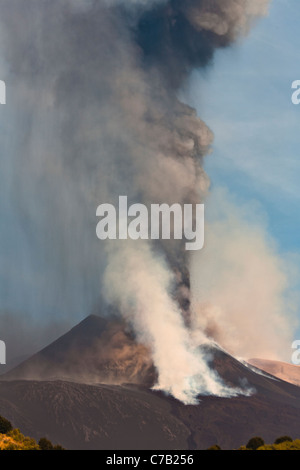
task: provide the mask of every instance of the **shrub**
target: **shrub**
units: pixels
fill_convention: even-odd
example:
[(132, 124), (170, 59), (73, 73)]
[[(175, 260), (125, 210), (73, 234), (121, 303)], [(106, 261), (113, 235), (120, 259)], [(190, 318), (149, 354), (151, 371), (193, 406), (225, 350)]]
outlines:
[(248, 450), (256, 450), (260, 447), (264, 446), (265, 442), (264, 441), (261, 437), (256, 436), (256, 437), (251, 438), (247, 444), (246, 447)]
[(17, 442), (23, 442), (24, 438), (23, 434), (22, 434), (18, 428), (13, 428), (8, 434), (9, 436)]
[(6, 434), (12, 430), (13, 428), (11, 423), (7, 419), (0, 416), (0, 433), (2, 434)]
[(300, 450), (300, 440), (298, 439), (295, 440), (290, 443), (288, 443), (289, 445), (289, 449), (292, 450)]
[(273, 446), (274, 450), (300, 450), (300, 441), (298, 440), (294, 440), (296, 441), (286, 441), (278, 444), (274, 444)]
[[(39, 447), (36, 442), (34, 438), (24, 436), (17, 427), (8, 433), (8, 436), (12, 438), (15, 442), (15, 444), (10, 444), (12, 445), (16, 445), (18, 449), (27, 450), (39, 450)], [(6, 450), (15, 450), (10, 448)]]
[(209, 448), (206, 450), (221, 450), (221, 447), (218, 445), (214, 445)]
[(51, 442), (51, 441), (46, 438), (41, 438), (38, 443), (39, 446), (41, 450), (53, 450), (53, 446)]
[(41, 438), (38, 443), (40, 451), (41, 450), (66, 450), (60, 445), (53, 445), (51, 442), (51, 441), (44, 437), (45, 438)]
[(277, 438), (274, 443), (275, 444), (280, 444), (286, 442), (291, 442), (294, 440), (289, 436), (282, 436), (278, 438)]
[(19, 446), (17, 446), (19, 445), (14, 443), (10, 443), (3, 449), (6, 450), (20, 450)]

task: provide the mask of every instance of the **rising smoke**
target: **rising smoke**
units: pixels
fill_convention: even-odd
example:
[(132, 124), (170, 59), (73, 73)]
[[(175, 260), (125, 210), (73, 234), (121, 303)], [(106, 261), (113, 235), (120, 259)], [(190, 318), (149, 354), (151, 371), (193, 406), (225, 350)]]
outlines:
[[(133, 1), (85, 0), (0, 0), (1, 20), (1, 61), (3, 77), (8, 86), (8, 104), (0, 121), (5, 134), (2, 141), (1, 186), (4, 219), (8, 222), (1, 236), (1, 246), (5, 247), (1, 298), (6, 309), (45, 312), (48, 316), (90, 310), (102, 292), (101, 301), (117, 308), (133, 327), (139, 340), (150, 348), (158, 374), (158, 387), (191, 404), (198, 393), (230, 394), (235, 392), (227, 389), (210, 369), (198, 351), (191, 327), (189, 260), (181, 242), (112, 242), (103, 246), (95, 237), (95, 209), (101, 203), (117, 203), (119, 195), (127, 195), (130, 203), (202, 203), (209, 188), (209, 181), (202, 167), (203, 157), (209, 152), (213, 134), (192, 108), (178, 100), (177, 94), (192, 69), (210, 65), (216, 49), (227, 47), (247, 32), (256, 18), (267, 13), (268, 0), (139, 0)], [(205, 333), (199, 333), (197, 341), (206, 342)]]
[(268, 234), (265, 217), (258, 204), (251, 203), (238, 205), (234, 198), (225, 189), (215, 188), (206, 200), (206, 207), (210, 217), (206, 224), (206, 247), (200, 252), (195, 253), (190, 265), (194, 328), (204, 330), (206, 335), (214, 339), (233, 355), (248, 359), (253, 356), (281, 360), (290, 361), (290, 347), (296, 326), (295, 321), (297, 311), (298, 299), (292, 292), (294, 283), (300, 276), (291, 256), (279, 257), (276, 244)]

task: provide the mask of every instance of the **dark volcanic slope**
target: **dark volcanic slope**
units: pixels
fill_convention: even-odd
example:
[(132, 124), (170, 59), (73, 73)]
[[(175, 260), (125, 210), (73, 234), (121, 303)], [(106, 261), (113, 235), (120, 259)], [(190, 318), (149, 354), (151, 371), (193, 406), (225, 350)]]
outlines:
[[(247, 366), (218, 348), (208, 348), (212, 366), (228, 385), (252, 391), (252, 396), (240, 395), (232, 398), (200, 397), (200, 405), (186, 406), (176, 400), (161, 393), (149, 390), (147, 384), (151, 383), (155, 375), (146, 350), (135, 343), (132, 337), (118, 321), (110, 323), (98, 317), (89, 317), (64, 336), (4, 376), (0, 384), (0, 413), (9, 419), (26, 434), (36, 437), (46, 436), (70, 449), (204, 449), (216, 443), (225, 449), (236, 448), (245, 443), (254, 435), (261, 435), (266, 441), (273, 442), (276, 437), (285, 434), (300, 439), (300, 388)], [(136, 381), (138, 385), (104, 385), (99, 382), (112, 378), (116, 382), (127, 379), (127, 375), (132, 382)], [(92, 378), (98, 384), (83, 384), (84, 377)], [(34, 378), (34, 374), (40, 375), (42, 381), (23, 379)], [(75, 383), (74, 377), (80, 379), (82, 383)]]
[(186, 406), (177, 401), (158, 392), (153, 392), (136, 385), (120, 386), (78, 384), (61, 381), (5, 381), (0, 383), (0, 413), (12, 421), (13, 425), (20, 428), (23, 432), (36, 438), (45, 436), (69, 449), (150, 449), (154, 450), (167, 449), (205, 449), (217, 442), (224, 449), (238, 448), (254, 435), (261, 435), (267, 441), (272, 442), (280, 435), (300, 436), (300, 388), (283, 382), (278, 382), (246, 370), (242, 372), (236, 364), (230, 365), (228, 360), (225, 373), (238, 370), (239, 377), (247, 376), (248, 381), (252, 376), (257, 388), (257, 393), (250, 397), (242, 396), (231, 398), (202, 397), (198, 406)]
[(0, 383), (0, 414), (5, 416), (24, 433), (37, 439), (42, 436), (46, 436), (54, 442), (58, 442), (69, 449), (141, 449), (145, 448), (160, 449), (168, 449), (185, 448), (189, 432), (185, 425), (173, 415), (171, 403), (152, 393), (120, 386), (97, 386), (58, 381), (43, 382), (29, 381), (14, 381)]
[(266, 442), (273, 442), (278, 436), (287, 434), (296, 437), (300, 436), (300, 388), (276, 378), (258, 373), (250, 369), (229, 355), (219, 350), (214, 350), (212, 365), (227, 384), (234, 386), (241, 385), (254, 390), (251, 396), (239, 396), (228, 399), (213, 397), (202, 397), (199, 405), (195, 407), (177, 407), (177, 414), (188, 426), (192, 433), (190, 441), (195, 448), (205, 448), (213, 443), (217, 443), (226, 449), (235, 448), (246, 443), (250, 437), (257, 435), (262, 436)]
[(135, 341), (131, 331), (118, 319), (112, 319), (108, 320), (92, 314), (54, 342), (7, 373), (2, 375), (0, 379), (9, 380), (19, 379), (48, 380), (61, 379), (87, 383), (101, 383), (119, 384), (124, 382), (148, 385), (152, 385), (155, 380), (155, 371), (146, 348)]

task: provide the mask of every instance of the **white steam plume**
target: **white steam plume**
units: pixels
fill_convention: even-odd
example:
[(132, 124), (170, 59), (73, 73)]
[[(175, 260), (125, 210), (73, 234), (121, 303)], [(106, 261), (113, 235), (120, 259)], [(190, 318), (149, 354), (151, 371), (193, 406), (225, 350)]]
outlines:
[(142, 242), (131, 242), (119, 245), (117, 249), (111, 246), (110, 261), (105, 274), (103, 287), (107, 299), (113, 303), (117, 302), (119, 309), (134, 326), (138, 334), (139, 341), (147, 345), (152, 353), (153, 360), (159, 374), (158, 381), (155, 388), (171, 394), (178, 399), (187, 404), (197, 403), (196, 396), (210, 394), (229, 397), (248, 391), (230, 388), (224, 385), (216, 373), (208, 367), (205, 357), (198, 347), (209, 342), (200, 330), (194, 338), (192, 331), (187, 329), (184, 323), (182, 315), (177, 303), (171, 298), (172, 286), (174, 282), (174, 276), (164, 261), (152, 252), (149, 244)]

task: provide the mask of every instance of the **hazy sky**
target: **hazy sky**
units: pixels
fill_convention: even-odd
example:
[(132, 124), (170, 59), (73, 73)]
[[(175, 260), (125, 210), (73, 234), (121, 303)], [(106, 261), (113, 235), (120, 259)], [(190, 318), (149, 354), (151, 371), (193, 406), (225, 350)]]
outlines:
[[(300, 17), (299, 0), (273, 0), (268, 17), (259, 21), (248, 37), (231, 48), (217, 51), (213, 66), (199, 72), (194, 72), (184, 92), (185, 97), (215, 134), (213, 153), (205, 158), (205, 168), (211, 180), (212, 188), (226, 187), (238, 205), (249, 204), (259, 211), (259, 219), (263, 218), (268, 232), (277, 244), (277, 249), (283, 258), (293, 259), (300, 268), (300, 241), (298, 235), (300, 227), (300, 188), (298, 184), (300, 173), (300, 163), (298, 159), (300, 106), (291, 103), (291, 83), (300, 77), (299, 23)], [(54, 251), (44, 249), (60, 240), (59, 223), (46, 224), (47, 230), (38, 231), (30, 216), (45, 205), (56, 211), (69, 201), (69, 194), (62, 189), (45, 200), (44, 179), (40, 178), (35, 186), (31, 184), (32, 176), (23, 164), (23, 155), (18, 152), (18, 144), (29, 135), (36, 139), (36, 151), (39, 155), (39, 145), (51, 149), (49, 161), (52, 165), (54, 156), (59, 154), (59, 145), (52, 150), (53, 142), (48, 128), (47, 113), (44, 121), (35, 116), (33, 134), (28, 134), (31, 120), (26, 114), (31, 97), (25, 94), (24, 101), (18, 102), (18, 97), (22, 95), (22, 86), (6, 107), (0, 123), (0, 137), (4, 158), (0, 159), (0, 192), (1, 206), (0, 257), (2, 262), (0, 268), (0, 319), (8, 331), (22, 330), (22, 336), (27, 338), (26, 329), (31, 330), (31, 319), (48, 320), (52, 331), (46, 337), (54, 339), (62, 329), (66, 329), (92, 312), (99, 299), (99, 277), (100, 265), (90, 249), (89, 230), (85, 244), (80, 231), (73, 230), (73, 225), (77, 223), (76, 200), (71, 202), (73, 209), (64, 221), (64, 228), (72, 230), (72, 235)], [(28, 211), (21, 219), (16, 208), (16, 200), (22, 192), (13, 176), (15, 161), (20, 169), (22, 183), (29, 186)], [(48, 104), (43, 85), (39, 95), (34, 95), (32, 109), (38, 108), (39, 96), (44, 96), (41, 106), (47, 108)], [(20, 133), (18, 142), (13, 131), (17, 114), (19, 124), (24, 121), (26, 125)], [(96, 243), (94, 226), (90, 226), (91, 243)], [(56, 212), (47, 212), (50, 220), (57, 220)], [(28, 350), (32, 342), (28, 337), (28, 341), (21, 349)], [(300, 339), (300, 331), (295, 331), (295, 339)], [(14, 84), (8, 83), (9, 94)], [(66, 257), (66, 265), (61, 269), (62, 262)], [(55, 133), (57, 122), (55, 118), (53, 125)], [(4, 66), (0, 59), (1, 74)], [(31, 336), (38, 336), (33, 330)], [(300, 293), (300, 283), (296, 286)], [(38, 199), (34, 190), (38, 190)]]
[[(188, 100), (197, 106), (199, 114), (211, 128), (215, 135), (213, 154), (206, 158), (206, 170), (211, 179), (212, 187), (226, 186), (239, 204), (253, 202), (265, 218), (269, 233), (273, 238), (281, 255), (296, 260), (300, 253), (300, 183), (300, 160), (299, 156), (300, 140), (300, 106), (293, 105), (291, 101), (291, 83), (300, 77), (300, 33), (299, 29), (300, 19), (299, 1), (295, 0), (273, 0), (268, 17), (260, 20), (249, 36), (231, 49), (218, 51), (212, 68), (207, 71), (205, 75), (195, 72), (191, 80), (192, 86), (188, 93)], [(294, 335), (300, 337), (299, 329)]]

